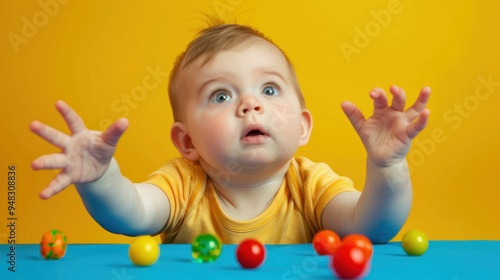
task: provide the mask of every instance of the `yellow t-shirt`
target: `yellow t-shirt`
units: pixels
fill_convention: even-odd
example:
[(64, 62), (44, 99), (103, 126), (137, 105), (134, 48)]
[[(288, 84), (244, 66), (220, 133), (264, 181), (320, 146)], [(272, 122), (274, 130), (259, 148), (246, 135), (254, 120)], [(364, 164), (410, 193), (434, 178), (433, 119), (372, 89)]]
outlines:
[(237, 243), (246, 238), (256, 238), (265, 244), (282, 244), (305, 243), (311, 242), (315, 233), (322, 229), (321, 217), (324, 206), (336, 195), (345, 191), (355, 191), (351, 179), (337, 175), (325, 163), (315, 163), (305, 158), (292, 158), (290, 165), (283, 182), (268, 208), (258, 216), (250, 220), (242, 221), (234, 220), (224, 213), (217, 198), (215, 190), (210, 180), (199, 164), (179, 158), (171, 161), (161, 168), (150, 175), (147, 183), (153, 184), (161, 188), (169, 199), (171, 209), (168, 221), (161, 233), (162, 243), (191, 243), (199, 234), (210, 233), (219, 237), (224, 244)]

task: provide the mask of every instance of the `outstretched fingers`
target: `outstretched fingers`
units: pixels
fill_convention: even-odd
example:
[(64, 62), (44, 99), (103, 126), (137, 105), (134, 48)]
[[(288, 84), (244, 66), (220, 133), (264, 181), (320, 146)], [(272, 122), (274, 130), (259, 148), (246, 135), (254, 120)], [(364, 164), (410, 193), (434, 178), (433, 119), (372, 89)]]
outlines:
[(72, 183), (72, 182), (68, 174), (63, 171), (62, 171), (54, 178), (44, 190), (39, 194), (40, 198), (44, 199), (48, 199), (63, 190)]
[(386, 94), (384, 90), (380, 88), (374, 88), (369, 94), (369, 95), (373, 100), (375, 110), (378, 109), (382, 109), (388, 106), (388, 99)]
[(70, 130), (72, 134), (75, 134), (85, 129), (86, 129), (86, 127), (81, 117), (67, 104), (63, 101), (57, 101), (56, 104), (56, 108), (64, 119)]
[(31, 167), (35, 170), (52, 169), (60, 169), (65, 168), (67, 164), (66, 155), (59, 153), (55, 153), (57, 154), (43, 155), (36, 159), (31, 163)]
[(110, 127), (105, 131), (104, 131), (102, 136), (104, 142), (111, 146), (116, 146), (120, 138), (126, 130), (128, 127), (129, 123), (127, 119), (123, 118), (116, 120), (112, 125), (111, 123)]
[(413, 121), (414, 120), (423, 112), (427, 105), (431, 92), (431, 91), (430, 87), (424, 87), (421, 91), (414, 104), (405, 112), (409, 121)]
[(360, 110), (352, 103), (348, 101), (344, 101), (341, 105), (343, 111), (348, 118), (354, 128), (358, 133), (359, 131), (366, 120), (364, 116)]
[(391, 106), (394, 110), (402, 112), (404, 111), (406, 103), (406, 94), (403, 89), (397, 86), (393, 85), (390, 88), (390, 92), (392, 93), (393, 97)]
[(71, 137), (53, 128), (38, 121), (33, 121), (30, 125), (30, 130), (48, 142), (57, 147), (63, 149), (66, 147)]
[(430, 111), (429, 109), (424, 109), (419, 115), (417, 120), (408, 125), (406, 132), (409, 138), (412, 139), (418, 135), (418, 133), (424, 129), (429, 119)]

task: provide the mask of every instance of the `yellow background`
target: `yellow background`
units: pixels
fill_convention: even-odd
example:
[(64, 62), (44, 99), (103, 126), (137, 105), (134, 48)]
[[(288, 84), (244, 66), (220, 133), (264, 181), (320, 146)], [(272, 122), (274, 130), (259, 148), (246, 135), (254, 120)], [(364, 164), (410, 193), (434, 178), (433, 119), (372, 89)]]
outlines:
[[(109, 233), (100, 228), (87, 213), (73, 186), (46, 202), (38, 198), (38, 194), (55, 175), (55, 171), (32, 171), (29, 163), (40, 155), (58, 151), (28, 131), (29, 123), (36, 118), (66, 132), (65, 124), (54, 108), (55, 100), (64, 99), (80, 113), (89, 128), (98, 129), (121, 116), (129, 118), (131, 125), (119, 145), (116, 157), (124, 174), (134, 181), (140, 181), (169, 159), (179, 155), (169, 141), (169, 129), (172, 122), (166, 87), (168, 74), (175, 58), (204, 24), (203, 13), (215, 14), (257, 27), (284, 49), (295, 64), (301, 86), (314, 119), (314, 130), (310, 144), (297, 152), (316, 161), (325, 161), (338, 173), (351, 177), (360, 189), (363, 185), (365, 173), (365, 153), (360, 142), (340, 108), (342, 100), (350, 100), (359, 105), (365, 114), (371, 114), (372, 104), (367, 92), (377, 85), (386, 89), (393, 83), (405, 88), (412, 103), (423, 85), (431, 85), (433, 92), (430, 103), (431, 119), (426, 130), (419, 135), (409, 155), (414, 185), (414, 204), (410, 217), (396, 240), (407, 230), (417, 228), (427, 233), (430, 239), (500, 239), (500, 190), (498, 182), (500, 149), (499, 144), (500, 71), (499, 4), (495, 1), (459, 1), (453, 4), (441, 1), (380, 0), (376, 1), (254, 1), (247, 0), (127, 1), (69, 1), (43, 0), (39, 1), (3, 1), (0, 5), (1, 94), (0, 105), (0, 243), (6, 243), (9, 235), (7, 227), (7, 174), (9, 164), (17, 167), (16, 223), (16, 243), (38, 243), (44, 231), (55, 228), (65, 231), (71, 243), (128, 243), (130, 238)], [(161, 71), (154, 86), (139, 94), (151, 69)], [(342, 47), (349, 46), (351, 53), (343, 53)], [(40, 3), (58, 3), (44, 8)], [(134, 97), (126, 104), (125, 96)]]

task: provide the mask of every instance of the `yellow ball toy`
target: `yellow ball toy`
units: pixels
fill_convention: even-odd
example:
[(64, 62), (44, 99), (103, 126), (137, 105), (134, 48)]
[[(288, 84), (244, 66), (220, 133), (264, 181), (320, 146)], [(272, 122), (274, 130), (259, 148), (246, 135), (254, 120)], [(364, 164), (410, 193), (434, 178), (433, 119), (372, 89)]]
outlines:
[(408, 255), (413, 256), (418, 256), (422, 255), (427, 251), (429, 244), (427, 237), (422, 231), (416, 230), (409, 230), (403, 237), (402, 242), (402, 246), (404, 250)]
[(160, 254), (160, 250), (158, 242), (153, 237), (149, 236), (142, 236), (137, 238), (130, 244), (128, 253), (130, 259), (135, 265), (140, 266), (148, 266), (152, 265), (156, 263), (158, 259)]

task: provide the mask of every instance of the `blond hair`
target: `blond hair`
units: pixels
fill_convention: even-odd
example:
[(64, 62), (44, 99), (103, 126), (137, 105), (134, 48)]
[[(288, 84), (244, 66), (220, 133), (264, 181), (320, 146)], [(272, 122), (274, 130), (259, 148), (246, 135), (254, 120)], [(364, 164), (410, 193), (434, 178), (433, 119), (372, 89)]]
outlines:
[(213, 22), (214, 25), (202, 30), (198, 35), (188, 46), (186, 50), (177, 57), (170, 75), (168, 88), (170, 104), (173, 112), (174, 121), (180, 121), (182, 116), (181, 107), (181, 101), (179, 97), (181, 91), (177, 85), (178, 76), (182, 69), (200, 58), (203, 58), (203, 64), (208, 62), (218, 53), (222, 51), (232, 49), (246, 43), (254, 42), (251, 39), (262, 39), (270, 43), (279, 49), (284, 56), (288, 64), (295, 89), (297, 93), (301, 106), (305, 109), (305, 101), (299, 86), (296, 76), (294, 68), (291, 62), (283, 51), (267, 37), (259, 31), (251, 27), (237, 24), (226, 24), (219, 22)]

